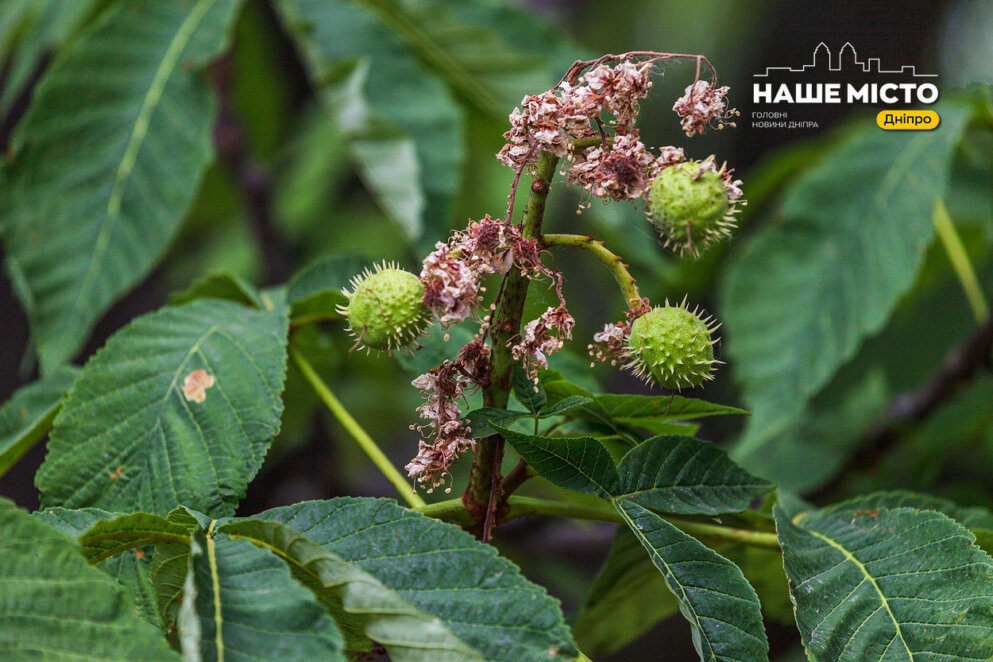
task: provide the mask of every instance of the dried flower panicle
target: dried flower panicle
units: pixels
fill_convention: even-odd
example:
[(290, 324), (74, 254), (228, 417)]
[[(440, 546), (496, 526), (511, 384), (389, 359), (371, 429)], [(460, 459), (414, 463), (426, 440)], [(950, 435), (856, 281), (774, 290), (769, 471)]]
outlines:
[(599, 129), (593, 125), (601, 122), (601, 115), (605, 112), (612, 116), (607, 122), (621, 134), (631, 131), (638, 108), (638, 100), (646, 96), (650, 87), (651, 62), (623, 61), (614, 67), (602, 64), (584, 74), (574, 84), (564, 80), (557, 88), (538, 95), (526, 96), (509, 116), (511, 127), (504, 135), (507, 143), (496, 156), (500, 161), (517, 171), (532, 167), (542, 151), (561, 157), (568, 156), (569, 142), (597, 135)]
[(466, 230), (454, 233), (450, 243), (452, 250), (462, 255), (471, 268), (482, 274), (494, 273), (506, 274), (514, 264), (515, 254), (520, 252), (522, 239), (520, 228), (511, 223), (494, 219), (488, 213), (482, 220), (470, 222)]
[(456, 360), (448, 361), (413, 380), (412, 385), (420, 390), (425, 398), (424, 402), (417, 410), (428, 423), (411, 427), (421, 434), (417, 454), (405, 467), (408, 475), (430, 492), (445, 482), (450, 467), (461, 454), (474, 447), (475, 442), (470, 436), (471, 430), (467, 422), (461, 419), (462, 413), (457, 400), (464, 397), (466, 392), (485, 380), (489, 366), (489, 349), (479, 338), (464, 346)]
[(630, 325), (622, 323), (606, 323), (602, 331), (594, 334), (592, 343), (587, 346), (593, 362), (590, 363), (590, 367), (594, 367), (596, 362), (602, 362), (610, 361), (611, 365), (616, 365), (619, 358), (623, 356), (626, 348), (627, 340), (630, 329)]
[(494, 219), (487, 214), (482, 220), (471, 222), (465, 230), (454, 232), (448, 243), (438, 242), (434, 250), (424, 260), (420, 277), (425, 287), (423, 302), (432, 309), (444, 328), (467, 319), (478, 307), (482, 299), (481, 277), (488, 274), (506, 274), (515, 264), (528, 278), (545, 271), (540, 261), (538, 246), (535, 240), (523, 238), (519, 228), (512, 223)]
[(691, 85), (687, 87), (683, 95), (674, 104), (673, 109), (681, 118), (681, 125), (686, 135), (691, 137), (696, 133), (703, 133), (707, 127), (713, 127), (719, 130), (724, 128), (726, 122), (732, 127), (736, 124), (731, 120), (741, 114), (735, 109), (729, 108), (726, 96), (729, 90), (728, 86), (716, 87), (710, 82), (703, 80), (697, 80)]
[(613, 67), (602, 64), (584, 74), (580, 80), (584, 83), (600, 97), (603, 110), (613, 115), (612, 124), (618, 127), (621, 132), (632, 125), (638, 110), (638, 101), (646, 97), (651, 86), (650, 77), (652, 62), (638, 63), (626, 60)]
[(638, 199), (643, 195), (656, 171), (661, 167), (658, 160), (639, 139), (637, 130), (630, 133), (616, 136), (609, 148), (605, 146), (590, 148), (584, 154), (575, 156), (576, 162), (567, 170), (569, 183), (579, 185), (596, 197), (607, 198), (617, 201)]
[(575, 321), (563, 304), (556, 308), (549, 307), (539, 318), (525, 324), (524, 334), (520, 341), (511, 348), (513, 359), (522, 362), (530, 378), (536, 382), (538, 367), (548, 368), (548, 357), (564, 347), (564, 340), (571, 339)]
[[(439, 242), (423, 262), (420, 280), (424, 287), (422, 300), (444, 328), (467, 319), (477, 311), (482, 301), (482, 277), (491, 274), (505, 275), (516, 268), (525, 278), (549, 277), (560, 302), (526, 324), (521, 334), (508, 344), (512, 357), (523, 365), (529, 377), (537, 383), (538, 369), (547, 367), (549, 357), (571, 340), (575, 321), (565, 306), (562, 274), (542, 264), (540, 239), (525, 238), (520, 227), (512, 224), (514, 200), (521, 174), (534, 171), (542, 152), (568, 160), (568, 181), (581, 187), (592, 197), (615, 201), (647, 199), (662, 173), (706, 171), (717, 190), (731, 205), (721, 212), (732, 215), (734, 202), (741, 197), (740, 182), (712, 160), (701, 162), (688, 161), (681, 147), (666, 146), (653, 152), (642, 141), (635, 125), (641, 101), (653, 86), (650, 78), (654, 62), (677, 57), (696, 57), (698, 76), (701, 62), (711, 65), (701, 56), (640, 52), (576, 63), (558, 86), (541, 94), (526, 96), (509, 117), (510, 126), (497, 159), (516, 171), (505, 221), (487, 216), (452, 234), (447, 242)], [(455, 360), (448, 360), (411, 382), (426, 398), (418, 411), (425, 424), (411, 427), (421, 433), (417, 455), (406, 467), (408, 474), (429, 492), (446, 482), (452, 462), (475, 444), (458, 402), (472, 389), (490, 384), (489, 348), (484, 343), (492, 322), (490, 313), (481, 318), (476, 339), (464, 346)], [(719, 128), (738, 112), (727, 108), (727, 89), (698, 79), (675, 104), (687, 135), (702, 132), (707, 125)], [(633, 329), (646, 326), (640, 318), (654, 311), (646, 299), (631, 301), (624, 321), (605, 325), (588, 347), (594, 359), (614, 363), (631, 356)]]
[(434, 250), (424, 260), (420, 277), (425, 287), (423, 302), (433, 311), (443, 327), (449, 326), (468, 318), (479, 304), (481, 298), (479, 292), (480, 286), (478, 272), (472, 269), (468, 262), (453, 252), (447, 243), (437, 242)]
[(655, 159), (654, 168), (656, 173), (666, 167), (686, 161), (685, 153), (683, 148), (672, 146), (665, 146), (659, 149), (659, 156)]
[(604, 330), (593, 335), (593, 342), (587, 346), (592, 360), (590, 367), (594, 367), (596, 362), (609, 362), (613, 366), (617, 365), (619, 359), (625, 356), (627, 348), (627, 344), (633, 322), (653, 309), (647, 297), (640, 300), (632, 300), (631, 304), (625, 314), (626, 319), (620, 322), (604, 324)]

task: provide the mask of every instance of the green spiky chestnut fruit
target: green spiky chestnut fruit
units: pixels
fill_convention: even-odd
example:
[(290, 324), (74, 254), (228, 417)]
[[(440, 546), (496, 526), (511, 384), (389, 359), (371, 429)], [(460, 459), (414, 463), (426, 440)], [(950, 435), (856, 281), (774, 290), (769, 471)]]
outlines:
[(633, 322), (627, 348), (628, 368), (647, 382), (654, 382), (666, 388), (678, 390), (700, 386), (703, 382), (711, 379), (714, 366), (720, 362), (714, 359), (713, 346), (717, 341), (711, 335), (717, 327), (712, 318), (704, 318), (695, 310), (688, 310), (684, 301), (681, 305), (657, 307)]
[(648, 194), (648, 217), (661, 236), (666, 247), (696, 257), (711, 244), (731, 234), (735, 226), (735, 201), (729, 191), (723, 168), (718, 171), (709, 160), (701, 161), (690, 160), (663, 168), (651, 182)]
[(345, 292), (349, 302), (340, 312), (347, 316), (349, 327), (357, 346), (378, 351), (391, 351), (403, 348), (413, 342), (427, 327), (430, 317), (430, 311), (422, 300), (425, 288), (418, 276), (389, 264), (375, 266), (374, 272), (366, 271), (352, 279), (350, 292)]

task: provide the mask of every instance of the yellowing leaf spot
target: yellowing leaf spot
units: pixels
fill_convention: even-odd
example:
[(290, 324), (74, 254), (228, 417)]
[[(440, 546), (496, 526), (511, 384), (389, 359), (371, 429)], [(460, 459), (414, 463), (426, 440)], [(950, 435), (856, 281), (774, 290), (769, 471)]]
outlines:
[(185, 378), (183, 386), (183, 392), (186, 400), (198, 403), (204, 402), (206, 395), (206, 390), (215, 384), (215, 377), (209, 374), (203, 368), (192, 372)]

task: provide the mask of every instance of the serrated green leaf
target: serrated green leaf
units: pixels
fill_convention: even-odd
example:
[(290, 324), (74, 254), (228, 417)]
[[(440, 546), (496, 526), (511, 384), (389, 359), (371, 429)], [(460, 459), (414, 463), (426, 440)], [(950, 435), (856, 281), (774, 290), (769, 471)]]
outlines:
[(967, 528), (980, 528), (993, 529), (993, 512), (985, 508), (973, 506), (961, 506), (949, 499), (905, 490), (894, 490), (858, 496), (835, 505), (833, 508), (854, 510), (891, 509), (906, 507), (921, 510), (933, 510), (945, 514)]
[(993, 512), (985, 508), (961, 506), (951, 500), (931, 495), (898, 490), (897, 491), (879, 492), (853, 498), (836, 505), (840, 508), (844, 507), (853, 510), (891, 509), (901, 507), (907, 507), (922, 510), (932, 510), (943, 513), (968, 529), (976, 536), (976, 544), (989, 553), (993, 553)]
[[(155, 546), (150, 569), (150, 577), (154, 587), (159, 615), (169, 631), (176, 633), (178, 626), (183, 628), (184, 635), (176, 638), (180, 646), (193, 651), (199, 651), (198, 618), (193, 607), (184, 601), (183, 595), (194, 595), (196, 590), (190, 570), (190, 549), (197, 542), (191, 538), (185, 541), (174, 543), (160, 543)], [(206, 531), (214, 520), (203, 514), (180, 506), (169, 513), (166, 519), (171, 523), (179, 525), (189, 532)]]
[(546, 437), (523, 434), (492, 424), (493, 428), (502, 435), (539, 475), (561, 487), (591, 494), (608, 499), (619, 492), (619, 477), (611, 456), (601, 443), (592, 437)]
[[(308, 502), (262, 512), (257, 518), (284, 524), (319, 546), (320, 551), (347, 565), (334, 572), (359, 573), (380, 584), (378, 589), (367, 583), (351, 585), (343, 595), (346, 610), (359, 603), (388, 609), (388, 603), (368, 600), (386, 590), (398, 600), (438, 619), (417, 637), (426, 636), (440, 646), (442, 638), (430, 635), (433, 629), (450, 632), (475, 651), (463, 658), (440, 651), (420, 659), (483, 659), (499, 662), (565, 661), (578, 655), (558, 603), (541, 588), (527, 581), (513, 564), (497, 555), (491, 546), (482, 544), (458, 528), (401, 508), (389, 499), (341, 498), (320, 502)], [(386, 616), (380, 625), (366, 624), (367, 635), (382, 643), (398, 640), (393, 635), (401, 623), (386, 624)], [(233, 536), (251, 521), (220, 527)], [(401, 661), (391, 649), (391, 659)]]
[(973, 544), (974, 536), (956, 522), (935, 511), (906, 508), (853, 509), (851, 505), (841, 505), (798, 515), (791, 520), (777, 505), (776, 520), (797, 621), (804, 643), (816, 659), (823, 662), (869, 662), (887, 660), (989, 659), (993, 654), (993, 560)]
[(768, 659), (768, 645), (763, 625), (758, 597), (737, 566), (652, 512), (633, 502), (621, 498), (614, 502), (623, 519), (647, 551), (680, 604), (680, 610), (690, 623), (695, 647), (702, 661), (729, 662), (757, 662)]
[(672, 421), (691, 420), (720, 415), (748, 415), (747, 411), (734, 407), (710, 403), (696, 398), (689, 398), (677, 395), (658, 395), (604, 394), (595, 397), (597, 401), (612, 418), (621, 423), (637, 426), (637, 422), (646, 419), (658, 419)]
[(161, 543), (186, 543), (189, 539), (189, 527), (173, 522), (162, 516), (141, 512), (126, 514), (113, 513), (94, 508), (86, 508), (73, 510), (62, 508), (48, 508), (36, 514), (46, 521), (77, 537), (81, 544), (84, 556), (92, 563), (111, 557), (130, 549)]
[(484, 659), (456, 636), (441, 620), (414, 607), (367, 572), (315, 544), (287, 526), (277, 522), (255, 519), (226, 524), (221, 530), (236, 539), (242, 538), (274, 551), (289, 564), (296, 578), (315, 592), (330, 611), (348, 640), (348, 649), (352, 651), (369, 650), (369, 639), (382, 643), (393, 661), (402, 662), (426, 662), (430, 660), (449, 662)]
[(532, 413), (487, 407), (483, 407), (472, 411), (465, 415), (464, 419), (468, 421), (471, 431), (471, 437), (475, 439), (481, 439), (498, 433), (492, 425), (506, 427), (522, 419), (532, 419)]
[(515, 365), (513, 369), (511, 383), (514, 396), (527, 410), (533, 414), (537, 413), (544, 407), (547, 402), (547, 397), (543, 386), (540, 381), (537, 384), (531, 380), (526, 371), (519, 365)]
[(774, 550), (747, 544), (714, 542), (713, 549), (738, 567), (759, 596), (762, 612), (766, 620), (785, 626), (795, 626), (793, 606), (789, 593), (788, 583), (783, 567), (781, 549)]
[(617, 466), (619, 485), (616, 495), (647, 508), (668, 513), (690, 515), (715, 515), (746, 510), (755, 498), (772, 490), (774, 485), (752, 475), (733, 462), (722, 449), (709, 442), (681, 436), (658, 436), (643, 442), (628, 452)]
[[(286, 371), (286, 310), (258, 311), (231, 302), (204, 299), (179, 307), (170, 307), (142, 317), (120, 331), (87, 363), (55, 422), (48, 446), (50, 452), (35, 478), (45, 506), (76, 507), (93, 506), (118, 511), (144, 510), (165, 515), (180, 503), (214, 515), (231, 514), (260, 465), (278, 427), (282, 405), (279, 397)], [(186, 378), (201, 369), (215, 380), (203, 393), (203, 403), (183, 393)]]
[[(239, 0), (200, 0), (180, 3), (137, 0), (112, 7), (83, 35), (66, 48), (39, 85), (30, 108), (12, 140), (13, 156), (5, 165), (0, 182), (5, 245), (11, 270), (25, 289), (22, 293), (43, 368), (46, 372), (75, 355), (103, 311), (144, 276), (162, 255), (192, 200), (200, 178), (210, 159), (214, 104), (205, 79), (196, 70), (223, 50)], [(106, 54), (125, 51), (129, 57), (108, 59)]]
[(198, 279), (186, 289), (171, 295), (168, 301), (169, 305), (182, 305), (198, 299), (207, 298), (213, 298), (231, 301), (260, 309), (267, 308), (257, 289), (249, 283), (236, 275), (224, 272), (225, 273), (212, 273)]
[(65, 393), (69, 390), (79, 373), (78, 368), (65, 366), (58, 369), (37, 381), (18, 390), (0, 409), (0, 477), (31, 448), (47, 434), (62, 403)]
[(680, 396), (651, 396), (628, 394), (610, 394), (596, 395), (577, 385), (559, 378), (541, 382), (549, 398), (554, 404), (565, 398), (584, 397), (593, 400), (571, 409), (570, 416), (584, 420), (601, 430), (626, 435), (638, 430), (645, 430), (658, 434), (694, 434), (697, 427), (682, 421), (716, 415), (747, 414), (744, 410)]
[(846, 360), (852, 357), (863, 340), (883, 327), (897, 303), (915, 281), (927, 245), (933, 237), (932, 212), (934, 201), (944, 195), (954, 152), (970, 113), (961, 101), (941, 105), (942, 128), (909, 136), (866, 125), (828, 153), (789, 189), (782, 206), (782, 219), (764, 228), (728, 267), (721, 292), (723, 316), (728, 335), (728, 350), (744, 389), (744, 400), (754, 415), (748, 425), (771, 434), (789, 423)]
[(186, 528), (172, 529), (163, 517), (156, 523), (153, 516), (143, 513), (121, 515), (93, 508), (76, 509), (50, 508), (32, 513), (35, 517), (80, 540), (84, 557), (114, 579), (136, 605), (139, 615), (162, 631), (166, 629), (158, 608), (157, 592), (150, 579), (152, 547), (143, 547), (166, 539), (187, 539)]
[(0, 657), (6, 660), (24, 660), (78, 661), (82, 659), (130, 662), (137, 660), (165, 660), (178, 662), (179, 658), (168, 646), (156, 628), (141, 620), (135, 613), (135, 606), (116, 583), (99, 570), (88, 566), (80, 551), (79, 544), (66, 534), (21, 510), (5, 499), (0, 499), (0, 647)]
[[(149, 575), (155, 594), (155, 606), (160, 618), (167, 630), (173, 630), (179, 621), (184, 592), (188, 594), (187, 585), (189, 577), (189, 560), (190, 543), (156, 544), (151, 561)], [(196, 640), (193, 632), (187, 626), (186, 631), (189, 639)]]
[(210, 535), (198, 530), (193, 535), (196, 544), (191, 555), (192, 596), (188, 590), (183, 602), (194, 602), (198, 623), (191, 634), (187, 623), (180, 633), (180, 639), (197, 641), (202, 660), (209, 662), (224, 660), (232, 662), (306, 660), (344, 661), (342, 634), (311, 592), (294, 580), (286, 565), (269, 550), (260, 548), (245, 540), (234, 540), (221, 533)]
[(552, 404), (546, 404), (538, 413), (538, 417), (542, 419), (564, 414), (573, 409), (591, 403), (592, 399), (588, 397), (577, 395), (572, 395), (563, 398)]
[(593, 582), (573, 628), (577, 643), (582, 650), (589, 655), (614, 653), (645, 633), (661, 620), (677, 612), (679, 608), (677, 600), (667, 588), (664, 580), (638, 540), (626, 527), (619, 527), (616, 533), (609, 552)]

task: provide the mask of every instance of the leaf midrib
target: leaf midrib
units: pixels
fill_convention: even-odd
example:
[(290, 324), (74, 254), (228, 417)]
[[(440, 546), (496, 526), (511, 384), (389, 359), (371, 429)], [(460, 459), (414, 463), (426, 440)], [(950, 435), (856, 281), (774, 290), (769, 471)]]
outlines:
[(219, 573), (216, 556), (216, 543), (213, 537), (215, 526), (219, 520), (211, 520), (205, 536), (212, 584), (214, 609), (216, 662), (224, 662), (223, 620)]
[(617, 510), (621, 515), (628, 527), (643, 544), (647, 544), (651, 547), (654, 556), (665, 568), (664, 578), (667, 584), (671, 583), (668, 578), (679, 588), (680, 596), (680, 601), (693, 616), (693, 625), (700, 634), (700, 643), (705, 643), (708, 649), (709, 659), (716, 660), (716, 655), (712, 645), (707, 637), (700, 621), (700, 616), (690, 600), (682, 583), (678, 581), (670, 566), (646, 537), (642, 535), (640, 530), (630, 516), (622, 506), (620, 501), (616, 501)]
[(138, 155), (148, 131), (152, 116), (158, 105), (169, 79), (175, 70), (183, 51), (189, 43), (204, 17), (217, 0), (198, 0), (182, 23), (170, 43), (152, 79), (132, 128), (125, 150), (118, 165), (107, 206), (106, 213), (100, 227), (90, 260), (83, 275), (83, 279), (74, 301), (71, 315), (78, 313), (84, 304), (88, 305), (86, 298), (100, 270), (95, 266), (101, 263), (110, 243), (110, 239), (120, 215), (125, 189), (136, 164)]
[[(612, 496), (616, 489), (616, 487), (605, 485), (592, 475), (586, 472), (583, 467), (569, 459), (566, 455), (560, 454), (554, 451), (550, 445), (540, 446), (532, 441), (532, 445), (539, 449), (560, 460), (565, 464), (573, 469), (579, 474), (603, 491), (605, 495)], [(593, 438), (580, 437), (573, 440), (584, 440), (589, 439), (595, 441)], [(540, 439), (539, 436), (534, 439)]]
[(846, 560), (855, 565), (861, 572), (866, 580), (872, 587), (878, 596), (883, 607), (894, 625), (897, 637), (901, 642), (911, 661), (917, 659), (904, 638), (900, 624), (893, 612), (885, 595), (880, 588), (875, 579), (868, 571), (864, 564), (860, 561), (844, 546), (827, 535), (807, 527), (805, 530), (831, 547), (842, 553)]

